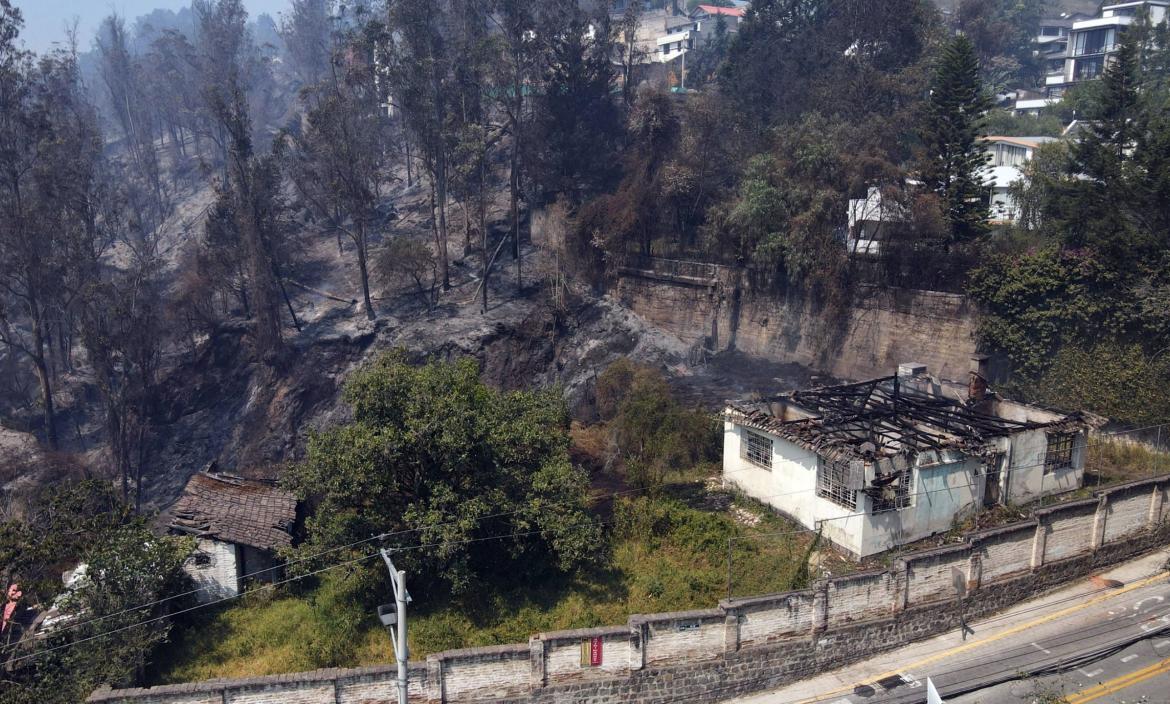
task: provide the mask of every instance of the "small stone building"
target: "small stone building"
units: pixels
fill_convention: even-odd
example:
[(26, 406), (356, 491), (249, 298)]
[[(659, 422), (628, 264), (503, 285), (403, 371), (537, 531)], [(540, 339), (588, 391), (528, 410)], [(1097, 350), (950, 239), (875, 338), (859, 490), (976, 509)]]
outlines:
[(198, 595), (199, 601), (208, 602), (236, 595), (240, 592), (245, 578), (260, 581), (274, 581), (281, 572), (278, 550), (292, 545), (292, 528), (296, 518), (296, 498), (271, 484), (219, 473), (201, 472), (192, 477), (179, 498), (166, 513), (169, 531), (195, 536), (198, 542), (196, 551), (186, 562), (184, 568), (201, 590)]

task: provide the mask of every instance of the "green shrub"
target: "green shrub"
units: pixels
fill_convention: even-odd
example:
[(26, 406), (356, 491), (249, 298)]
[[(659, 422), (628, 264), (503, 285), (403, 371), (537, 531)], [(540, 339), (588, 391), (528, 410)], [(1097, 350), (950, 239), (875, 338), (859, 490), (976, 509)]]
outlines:
[(636, 365), (622, 358), (599, 376), (597, 383), (598, 408), (603, 419), (607, 420), (618, 453), (626, 469), (627, 480), (637, 488), (660, 489), (669, 475), (683, 472), (702, 462), (717, 459), (719, 452), (719, 427), (714, 418), (700, 409), (686, 408), (675, 399), (663, 375), (655, 369)]

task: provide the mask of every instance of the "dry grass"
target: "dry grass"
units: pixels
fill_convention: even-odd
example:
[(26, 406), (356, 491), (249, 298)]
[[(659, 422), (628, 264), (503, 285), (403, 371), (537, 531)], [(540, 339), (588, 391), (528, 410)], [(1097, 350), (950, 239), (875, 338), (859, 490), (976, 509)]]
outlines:
[[(442, 593), (417, 593), (410, 621), (410, 644), (412, 659), (450, 648), (523, 642), (532, 634), (547, 631), (620, 624), (632, 614), (714, 607), (727, 591), (727, 538), (735, 536), (733, 557), (734, 587), (737, 595), (782, 591), (801, 585), (799, 571), (813, 537), (808, 531), (791, 535), (792, 524), (744, 501), (744, 507), (763, 516), (757, 526), (748, 529), (732, 517), (733, 500), (724, 494), (715, 502), (698, 481), (670, 485), (661, 498), (620, 499), (614, 506), (615, 517), (626, 526), (615, 525), (606, 554), (593, 568), (573, 576), (551, 577), (538, 584), (520, 585), (508, 591), (459, 600)], [(282, 593), (268, 599), (239, 604), (205, 616), (176, 630), (174, 642), (162, 651), (150, 677), (152, 684), (280, 673), (336, 666), (356, 666), (390, 662), (391, 643), (368, 605), (360, 605), (341, 579), (329, 578), (305, 594)]]
[(1147, 445), (1122, 439), (1091, 438), (1088, 446), (1086, 461), (1086, 472), (1091, 473), (1094, 477), (1086, 477), (1085, 486), (1099, 484), (1106, 485), (1147, 478), (1170, 472), (1170, 453), (1159, 451)]

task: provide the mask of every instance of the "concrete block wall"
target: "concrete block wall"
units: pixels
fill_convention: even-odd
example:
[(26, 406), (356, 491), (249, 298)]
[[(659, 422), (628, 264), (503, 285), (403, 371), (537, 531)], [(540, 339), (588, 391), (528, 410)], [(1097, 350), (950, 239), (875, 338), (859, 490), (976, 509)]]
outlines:
[(978, 558), (978, 583), (994, 581), (1027, 572), (1031, 569), (1033, 550), (1038, 521), (1034, 519), (1004, 527), (975, 533), (968, 537), (974, 551), (972, 555)]
[(630, 617), (631, 627), (639, 630), (642, 638), (645, 665), (651, 665), (680, 660), (694, 661), (720, 657), (724, 652), (726, 633), (725, 625), (726, 615), (722, 609), (670, 613)]
[(895, 611), (900, 600), (898, 592), (905, 587), (898, 581), (894, 570), (879, 571), (857, 574), (828, 580), (826, 592), (826, 622), (828, 629), (860, 621), (866, 621), (881, 618), (889, 615)]
[[(593, 677), (626, 674), (643, 666), (639, 640), (629, 625), (600, 628), (572, 630), (539, 634), (529, 640), (534, 664), (533, 681), (543, 683), (584, 679)], [(602, 663), (596, 667), (583, 667), (581, 661), (582, 644), (593, 638), (602, 638)]]
[(908, 571), (907, 586), (907, 604), (912, 605), (923, 604), (943, 600), (954, 600), (958, 595), (956, 588), (956, 579), (965, 583), (969, 571), (971, 548), (969, 544), (958, 544), (907, 556), (903, 560)]
[[(664, 704), (670, 701), (724, 698), (777, 686), (957, 627), (961, 618), (977, 619), (1112, 564), (1170, 543), (1170, 475), (1102, 490), (1092, 498), (1040, 509), (1028, 521), (971, 534), (960, 543), (904, 556), (889, 569), (818, 581), (812, 589), (722, 602), (716, 609), (630, 617), (627, 625), (536, 634), (527, 643), (448, 651), (411, 665), (410, 700), (416, 704), (479, 702), (498, 704), (540, 704), (562, 702)], [(338, 670), (93, 693), (93, 704), (386, 704), (395, 701), (395, 668), (389, 665), (351, 670)], [(582, 664), (581, 647), (595, 637), (602, 639), (602, 665)], [(965, 581), (965, 597), (956, 595), (956, 582)]]
[[(1152, 496), (1149, 482), (1139, 482), (1111, 489), (1107, 505), (1107, 513), (1104, 530), (1104, 542), (1114, 542), (1130, 534), (1147, 527), (1150, 520), (1151, 504), (1158, 499)], [(1162, 494), (1159, 486), (1157, 494)]]
[(1042, 548), (1039, 553), (1043, 556), (1040, 564), (1070, 557), (1090, 551), (1100, 503), (1098, 499), (1088, 499), (1037, 510), (1033, 513), (1039, 521), (1038, 530), (1041, 534)]
[[(531, 649), (529, 644), (511, 644), (449, 651), (428, 657), (428, 664), (438, 663), (441, 674), (441, 700), (470, 701), (484, 699), (490, 700), (503, 698), (514, 693), (526, 691), (530, 687), (532, 671)], [(432, 694), (440, 694), (437, 690)]]
[(740, 647), (765, 644), (790, 637), (806, 634), (812, 631), (814, 623), (814, 593), (810, 591), (795, 591), (782, 594), (755, 597), (722, 602), (721, 608), (736, 619), (738, 634), (737, 640)]

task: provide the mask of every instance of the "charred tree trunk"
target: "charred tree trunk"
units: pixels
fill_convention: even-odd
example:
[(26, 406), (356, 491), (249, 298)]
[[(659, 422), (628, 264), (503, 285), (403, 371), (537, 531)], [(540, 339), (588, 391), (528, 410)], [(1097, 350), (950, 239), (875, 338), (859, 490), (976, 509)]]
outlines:
[(367, 244), (366, 225), (363, 223), (358, 225), (357, 242), (357, 249), (359, 268), (363, 298), (363, 304), (367, 319), (372, 320), (376, 320), (376, 314), (372, 302), (370, 292), (367, 256)]
[(52, 383), (46, 357), (46, 346), (43, 329), (43, 324), (38, 315), (34, 316), (32, 322), (33, 341), (32, 360), (34, 364), (40, 387), (42, 400), (43, 420), (45, 431), (46, 444), (49, 450), (54, 451), (58, 450), (58, 439), (55, 423), (55, 410), (52, 395)]

